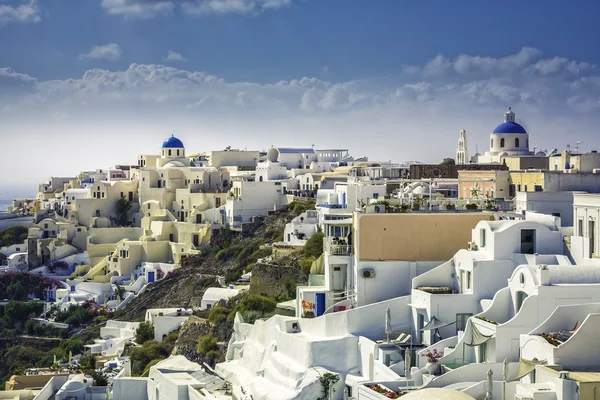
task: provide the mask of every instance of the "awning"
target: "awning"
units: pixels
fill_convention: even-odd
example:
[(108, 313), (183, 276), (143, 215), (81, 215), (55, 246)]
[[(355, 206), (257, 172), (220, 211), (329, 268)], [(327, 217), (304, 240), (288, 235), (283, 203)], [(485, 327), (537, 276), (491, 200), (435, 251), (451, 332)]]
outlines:
[(476, 325), (471, 322), (471, 328), (472, 335), (471, 342), (469, 343), (465, 342), (466, 345), (473, 346), (478, 346), (485, 343), (493, 337), (493, 334), (489, 336), (485, 335), (482, 334), (478, 329)]
[(516, 376), (510, 379), (509, 382), (515, 381), (519, 380), (533, 371), (537, 365), (545, 364), (547, 360), (537, 361), (539, 360), (527, 360), (520, 357), (517, 373), (516, 371)]
[(448, 323), (443, 322), (438, 319), (435, 316), (431, 318), (431, 320), (420, 330), (423, 331), (432, 330), (437, 329), (454, 324), (456, 322), (455, 321)]

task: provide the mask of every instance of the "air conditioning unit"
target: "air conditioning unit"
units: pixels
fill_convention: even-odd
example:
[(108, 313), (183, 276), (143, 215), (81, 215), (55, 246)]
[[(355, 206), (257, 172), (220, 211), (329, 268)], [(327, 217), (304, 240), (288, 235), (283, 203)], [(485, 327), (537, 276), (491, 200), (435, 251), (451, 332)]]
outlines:
[(474, 251), (478, 250), (478, 247), (476, 242), (468, 242), (467, 250), (468, 249), (470, 251)]
[(365, 278), (375, 278), (375, 271), (372, 269), (363, 269), (362, 272), (362, 277)]

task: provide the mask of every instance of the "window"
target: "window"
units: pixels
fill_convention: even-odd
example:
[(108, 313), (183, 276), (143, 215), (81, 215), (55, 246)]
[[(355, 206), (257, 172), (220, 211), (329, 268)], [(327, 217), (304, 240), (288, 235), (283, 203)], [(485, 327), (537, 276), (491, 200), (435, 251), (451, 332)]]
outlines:
[(540, 185), (534, 185), (534, 191), (537, 192), (542, 192), (543, 190), (542, 186)]
[(486, 229), (480, 229), (480, 247), (486, 247)]
[(491, 139), (491, 142), (490, 147), (493, 147), (493, 139)]
[(579, 219), (578, 222), (578, 236), (583, 237), (583, 219)]
[(509, 187), (509, 197), (514, 197), (515, 195), (515, 186), (514, 184), (510, 184)]
[(505, 144), (505, 140), (506, 139), (502, 138), (500, 140), (500, 147), (503, 148), (504, 148)]
[(471, 289), (472, 283), (472, 275), (471, 271), (466, 271), (466, 289)]
[(172, 153), (170, 148), (168, 151), (168, 155), (171, 156), (171, 152)]
[(519, 146), (519, 138), (515, 138), (515, 147), (518, 148)]
[(524, 191), (527, 192), (528, 190), (528, 186), (526, 185), (524, 185)]
[(179, 148), (177, 151), (177, 155), (179, 156), (180, 155)]
[(459, 331), (464, 331), (469, 318), (474, 314), (471, 313), (460, 313), (456, 314), (456, 329), (457, 335)]

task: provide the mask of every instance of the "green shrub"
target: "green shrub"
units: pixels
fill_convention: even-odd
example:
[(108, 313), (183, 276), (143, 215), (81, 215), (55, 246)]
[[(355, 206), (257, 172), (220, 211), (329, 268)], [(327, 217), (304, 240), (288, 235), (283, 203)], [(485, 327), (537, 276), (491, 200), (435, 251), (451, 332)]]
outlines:
[(197, 352), (202, 355), (206, 355), (209, 351), (218, 351), (218, 345), (217, 347), (218, 340), (213, 334), (209, 334), (199, 338), (197, 342)]
[(238, 253), (242, 250), (242, 246), (238, 245), (233, 245), (235, 246), (230, 246), (219, 251), (216, 255), (216, 259), (219, 261), (224, 262), (238, 255)]
[(6, 247), (11, 245), (24, 243), (27, 239), (28, 233), (28, 228), (23, 226), (14, 226), (0, 230), (0, 247)]
[(148, 341), (154, 339), (154, 328), (152, 322), (148, 321), (149, 322), (141, 322), (136, 331), (135, 340), (137, 344), (143, 344)]
[(267, 247), (265, 248), (261, 248), (252, 253), (251, 257), (257, 259), (257, 260), (263, 258), (267, 257), (271, 255), (272, 255), (272, 247)]
[(245, 267), (244, 272), (247, 273), (251, 272), (256, 264), (257, 263), (253, 263), (249, 264)]
[(219, 306), (213, 306), (210, 310), (208, 317), (208, 320), (212, 323), (216, 325), (219, 325), (226, 322), (227, 318), (231, 311), (230, 309), (225, 307)]
[(276, 302), (272, 299), (268, 297), (252, 294), (250, 294), (242, 299), (238, 306), (238, 310), (243, 313), (250, 311), (256, 311), (264, 313), (269, 313), (274, 311), (276, 307)]
[(225, 279), (227, 283), (232, 283), (236, 282), (240, 279), (242, 275), (240, 271), (236, 270), (235, 271), (231, 271), (229, 272), (225, 275)]
[(301, 272), (306, 276), (310, 275), (310, 271), (313, 263), (316, 259), (315, 257), (310, 257), (308, 258), (304, 258), (299, 261), (299, 264), (301, 268)]
[(134, 375), (138, 376), (146, 370), (146, 366), (153, 360), (161, 360), (169, 357), (172, 347), (166, 344), (157, 342), (152, 340), (148, 340), (140, 347), (136, 347), (132, 352), (130, 357), (132, 364), (132, 371)]
[(284, 285), (286, 289), (288, 299), (292, 299), (296, 298), (296, 289), (297, 285), (295, 280), (291, 277), (287, 276), (284, 281)]

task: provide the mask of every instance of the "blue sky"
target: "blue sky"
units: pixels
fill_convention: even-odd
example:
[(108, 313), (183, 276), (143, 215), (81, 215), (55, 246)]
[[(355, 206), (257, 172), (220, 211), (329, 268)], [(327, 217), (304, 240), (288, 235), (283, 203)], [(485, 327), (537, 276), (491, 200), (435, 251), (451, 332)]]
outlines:
[[(595, 147), (600, 112), (600, 1), (398, 1), (398, 0), (0, 0), (0, 138), (37, 160), (51, 152), (69, 152), (42, 169), (32, 167), (19, 176), (0, 173), (0, 187), (31, 185), (48, 177), (117, 163), (134, 163), (137, 153), (156, 152), (162, 138), (176, 132), (193, 152), (232, 145), (233, 147), (264, 148), (273, 145), (347, 146), (355, 155), (396, 161), (419, 159), (433, 163), (454, 154), (459, 129), (467, 128), (471, 154), (485, 149), (489, 134), (509, 105), (529, 130), (537, 148), (563, 148), (569, 141), (582, 140), (589, 150)], [(0, 171), (9, 168), (25, 154), (16, 152), (0, 160)]]

